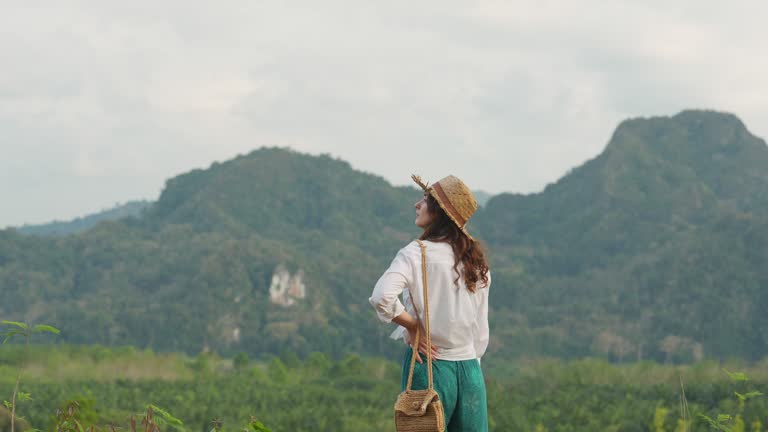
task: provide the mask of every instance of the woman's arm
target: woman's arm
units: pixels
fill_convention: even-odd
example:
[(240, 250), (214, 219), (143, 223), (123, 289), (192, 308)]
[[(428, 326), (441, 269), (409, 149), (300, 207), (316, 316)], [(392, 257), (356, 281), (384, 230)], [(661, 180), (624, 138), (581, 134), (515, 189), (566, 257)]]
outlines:
[[(418, 351), (425, 355), (426, 355), (428, 347), (424, 336), (425, 332), (418, 320), (406, 311), (394, 318), (392, 321), (404, 327), (408, 333), (408, 339), (407, 341), (411, 346), (416, 337), (417, 329), (421, 329), (421, 334), (419, 338), (419, 347)], [(433, 343), (432, 348), (432, 359), (438, 359), (438, 349)], [(417, 353), (416, 361), (422, 363), (423, 361)]]
[(369, 301), (376, 311), (378, 316), (381, 321), (387, 323), (391, 322), (405, 312), (405, 308), (401, 302), (399, 296), (407, 285), (407, 279), (403, 274), (394, 272), (386, 272), (378, 281), (375, 286)]
[(489, 298), (489, 293), (491, 281), (490, 272), (488, 274), (488, 284), (484, 287), (477, 290), (475, 294), (476, 296), (480, 296), (479, 299), (477, 313), (477, 322), (478, 334), (476, 335), (475, 346), (476, 353), (478, 360), (483, 356), (488, 346), (490, 337), (488, 320)]
[[(408, 333), (406, 342), (410, 344), (415, 340), (417, 329), (419, 329), (419, 323), (418, 319), (406, 311), (399, 299), (398, 296), (403, 290), (407, 282), (404, 276), (398, 273), (386, 273), (379, 280), (369, 301), (376, 310), (380, 320), (384, 322), (393, 322), (405, 328)], [(420, 337), (419, 344), (419, 351), (426, 356), (427, 348), (426, 337)], [(437, 359), (437, 348), (433, 344), (432, 349), (432, 357)], [(417, 355), (416, 359), (419, 363), (423, 362), (420, 356)], [(425, 335), (422, 328), (422, 336)]]
[(413, 273), (411, 264), (402, 248), (396, 255), (389, 267), (382, 275), (377, 282), (375, 286), (369, 301), (376, 311), (379, 318), (382, 322), (389, 323), (396, 317), (403, 313), (405, 309), (399, 298), (400, 294), (410, 285), (409, 275)]
[[(406, 342), (414, 341), (419, 324), (418, 318), (408, 313), (398, 297), (411, 283), (406, 275), (413, 275), (413, 269), (404, 251), (400, 250), (387, 271), (380, 277), (375, 286), (369, 302), (375, 309), (380, 320), (386, 323), (393, 322), (405, 328), (408, 333)], [(419, 350), (426, 355), (426, 342), (424, 337), (420, 337)], [(433, 346), (433, 358), (436, 358), (437, 348)], [(423, 362), (417, 354), (417, 361)]]
[(419, 323), (418, 320), (406, 311), (405, 311), (391, 320), (393, 322), (405, 328), (409, 333), (414, 330), (414, 335)]

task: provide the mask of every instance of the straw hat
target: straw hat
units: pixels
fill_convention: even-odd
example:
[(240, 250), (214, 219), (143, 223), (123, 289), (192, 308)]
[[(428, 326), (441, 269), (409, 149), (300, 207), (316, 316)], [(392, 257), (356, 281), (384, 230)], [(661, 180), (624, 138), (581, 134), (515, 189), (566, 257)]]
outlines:
[(420, 176), (412, 175), (412, 178), (423, 190), (431, 195), (454, 223), (471, 239), (473, 239), (466, 229), (466, 223), (478, 208), (477, 202), (471, 190), (457, 177), (450, 175), (429, 186), (422, 181)]

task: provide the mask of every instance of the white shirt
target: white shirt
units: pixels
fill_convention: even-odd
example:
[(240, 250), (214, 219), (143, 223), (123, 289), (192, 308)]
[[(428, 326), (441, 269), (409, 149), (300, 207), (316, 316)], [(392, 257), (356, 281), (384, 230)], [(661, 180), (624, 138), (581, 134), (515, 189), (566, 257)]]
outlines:
[[(489, 342), (488, 311), (488, 295), (491, 282), (489, 272), (487, 286), (479, 285), (474, 294), (468, 290), (462, 278), (454, 282), (458, 275), (454, 269), (454, 256), (450, 243), (423, 241), (426, 247), (430, 322), (432, 342), (438, 349), (438, 359), (456, 361), (480, 358), (484, 354)], [(415, 240), (399, 250), (389, 267), (377, 282), (369, 301), (376, 311), (380, 320), (389, 323), (395, 317), (407, 310), (411, 315), (415, 315), (412, 302), (416, 303), (420, 321), (424, 321), (424, 312), (421, 251), (419, 244)], [(391, 334), (394, 339), (404, 337), (405, 329), (400, 326)], [(403, 298), (402, 303), (398, 297), (402, 292)]]

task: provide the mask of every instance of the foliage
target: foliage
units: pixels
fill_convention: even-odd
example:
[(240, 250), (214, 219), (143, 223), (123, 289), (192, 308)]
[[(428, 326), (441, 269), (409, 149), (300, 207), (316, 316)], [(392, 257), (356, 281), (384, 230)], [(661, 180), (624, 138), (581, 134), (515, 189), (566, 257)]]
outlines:
[(3, 404), (6, 409), (10, 411), (10, 432), (15, 432), (16, 428), (17, 410), (17, 403), (24, 401), (31, 401), (32, 397), (30, 393), (20, 391), (20, 385), (22, 374), (26, 361), (29, 357), (29, 347), (32, 336), (37, 333), (50, 333), (58, 335), (61, 332), (56, 328), (49, 325), (39, 324), (33, 326), (26, 323), (4, 320), (0, 324), (7, 326), (6, 330), (0, 334), (3, 339), (2, 342), (3, 345), (12, 338), (17, 337), (24, 340), (24, 351), (25, 349), (24, 361), (18, 369), (10, 401), (4, 400)]
[[(738, 410), (736, 414), (725, 414), (719, 413), (715, 418), (702, 414), (698, 415), (705, 420), (712, 429), (724, 432), (743, 432), (745, 425), (742, 416), (746, 400), (762, 396), (762, 392), (753, 390), (748, 392), (742, 393), (734, 391), (738, 401)], [(727, 375), (736, 383), (745, 383), (748, 379), (747, 375), (742, 372), (730, 372), (724, 369)]]
[[(315, 353), (290, 366), (277, 357), (269, 361), (255, 361), (243, 369), (234, 368), (230, 359), (210, 357), (210, 372), (203, 374), (179, 373), (174, 379), (148, 378), (132, 379), (115, 368), (115, 375), (108, 381), (96, 371), (96, 379), (76, 373), (76, 380), (63, 374), (58, 380), (27, 378), (25, 388), (37, 397), (24, 405), (32, 426), (45, 430), (56, 430), (52, 413), (75, 399), (79, 404), (77, 417), (84, 427), (93, 425), (103, 432), (111, 425), (122, 425), (127, 417), (146, 410), (150, 401), (156, 423), (164, 431), (174, 427), (160, 425), (160, 406), (186, 430), (210, 430), (212, 418), (221, 432), (240, 430), (237, 426), (254, 415), (272, 430), (358, 432), (392, 430), (391, 412), (393, 400), (399, 391), (400, 365), (390, 360), (352, 355), (335, 361), (320, 353)], [(704, 417), (716, 418), (719, 413), (729, 413), (752, 429), (753, 424), (766, 424), (768, 408), (766, 398), (752, 398), (740, 409), (734, 393), (734, 383), (721, 369), (738, 370), (750, 377), (750, 388), (735, 388), (739, 394), (768, 391), (768, 370), (763, 363), (754, 364), (706, 362), (674, 366), (646, 362), (630, 364), (612, 364), (600, 359), (585, 359), (567, 362), (554, 359), (532, 358), (496, 365), (484, 361), (491, 431), (537, 430), (554, 431), (700, 431), (709, 427)], [(129, 353), (111, 353), (104, 362), (122, 366), (131, 357), (137, 366), (153, 363), (151, 356), (164, 357), (159, 353), (139, 359)], [(679, 382), (680, 376), (688, 383), (684, 390), (690, 413), (688, 425), (681, 425), (682, 417), (679, 408), (682, 392)], [(96, 350), (92, 347), (82, 347), (83, 353), (77, 353), (77, 347), (63, 347), (73, 355), (72, 363)], [(47, 347), (48, 354), (57, 358), (58, 347)], [(0, 383), (0, 393), (12, 388), (12, 384)], [(185, 367), (192, 368), (192, 362), (180, 361)], [(280, 373), (267, 373), (270, 368), (280, 369)], [(256, 432), (258, 423), (253, 423), (249, 430)]]

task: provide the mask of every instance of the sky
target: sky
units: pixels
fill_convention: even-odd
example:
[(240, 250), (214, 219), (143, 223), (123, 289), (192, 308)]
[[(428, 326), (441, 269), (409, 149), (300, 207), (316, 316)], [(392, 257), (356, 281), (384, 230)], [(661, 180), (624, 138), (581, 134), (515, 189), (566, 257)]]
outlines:
[(410, 184), (411, 172), (433, 181), (453, 173), (474, 189), (495, 192), (535, 193), (603, 150), (617, 124), (625, 118), (670, 115), (691, 107), (734, 112), (756, 136), (768, 136), (768, 57), (766, 53), (768, 1), (653, 0), (415, 1), (280, 1), (258, 0), (72, 1), (0, 0), (0, 227), (71, 219), (136, 199), (155, 200), (170, 177), (267, 146), (281, 146), (312, 154), (330, 154), (350, 162), (354, 168), (382, 176), (395, 185)]

